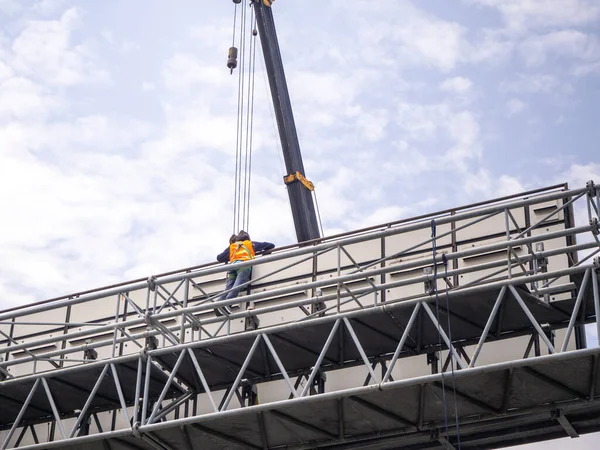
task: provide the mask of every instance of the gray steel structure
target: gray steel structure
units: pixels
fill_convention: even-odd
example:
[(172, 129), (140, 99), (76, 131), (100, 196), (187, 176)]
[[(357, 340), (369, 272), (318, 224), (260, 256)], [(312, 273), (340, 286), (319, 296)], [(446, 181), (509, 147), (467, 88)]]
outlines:
[[(456, 448), (459, 439), (463, 448), (494, 448), (600, 430), (600, 348), (585, 348), (584, 324), (600, 330), (599, 258), (598, 218), (600, 209), (600, 189), (591, 182), (584, 188), (569, 191), (562, 185), (319, 240), (308, 246), (283, 248), (243, 265), (253, 265), (254, 279), (243, 297), (217, 303), (233, 307), (233, 314), (221, 317), (213, 314), (227, 266), (211, 264), (0, 312), (0, 449), (139, 449), (184, 450), (220, 448), (270, 449), (347, 448)], [(588, 223), (574, 226), (573, 205), (586, 205)], [(519, 355), (502, 361), (500, 350)], [(50, 320), (63, 313), (64, 321)]]

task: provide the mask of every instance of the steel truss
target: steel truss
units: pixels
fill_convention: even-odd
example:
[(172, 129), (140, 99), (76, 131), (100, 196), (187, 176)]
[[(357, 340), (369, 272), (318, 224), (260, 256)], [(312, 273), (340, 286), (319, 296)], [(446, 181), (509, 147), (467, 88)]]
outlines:
[[(599, 331), (598, 258), (592, 266), (583, 264), (600, 251), (598, 235), (599, 188), (590, 182), (585, 189), (559, 192), (435, 218), (435, 225), (452, 224), (452, 233), (503, 213), (506, 225), (506, 240), (463, 250), (446, 249), (444, 253), (390, 266), (384, 263), (444, 238), (444, 233), (380, 260), (357, 264), (347, 246), (433, 226), (430, 221), (419, 221), (266, 256), (247, 265), (294, 258), (294, 262), (277, 269), (277, 273), (331, 251), (338, 252), (338, 271), (330, 278), (246, 295), (243, 300), (250, 303), (305, 291), (314, 293), (307, 298), (242, 311), (220, 318), (210, 314), (221, 291), (193, 301), (189, 291), (201, 277), (226, 271), (227, 267), (208, 267), (192, 272), (158, 277), (88, 295), (0, 314), (0, 322), (20, 323), (19, 316), (87, 302), (100, 298), (117, 299), (114, 323), (61, 323), (69, 332), (21, 344), (0, 330), (8, 342), (5, 361), (0, 362), (0, 399), (7, 405), (0, 424), (6, 431), (1, 448), (68, 448), (87, 443), (104, 448), (216, 448), (227, 443), (236, 448), (307, 448), (389, 442), (401, 436), (408, 445), (452, 448), (455, 432), (446, 433), (438, 399), (441, 386), (450, 386), (452, 401), (457, 404), (461, 432), (474, 442), (507, 442), (506, 430), (520, 426), (523, 441), (541, 439), (540, 427), (550, 424), (568, 435), (599, 429), (598, 410), (598, 349), (569, 351), (573, 332), (584, 323), (594, 323)], [(532, 335), (522, 360), (479, 367), (477, 361), (490, 342), (521, 335)], [(588, 205), (589, 225), (538, 234), (531, 234), (580, 199)], [(258, 319), (264, 314), (301, 308), (303, 318), (282, 325), (231, 332), (231, 323), (237, 319)], [(364, 368), (365, 384), (335, 392), (324, 392), (326, 373), (349, 367)], [(535, 224), (521, 230), (510, 210), (552, 199), (564, 202)], [(434, 374), (405, 380), (394, 380), (393, 372), (406, 357), (428, 354)], [(448, 266), (459, 258), (505, 251), (506, 260), (455, 269)], [(591, 236), (591, 241), (548, 250), (534, 249), (533, 245), (553, 238), (571, 238), (580, 234)], [(422, 283), (426, 294), (387, 300), (382, 293), (389, 289)], [(259, 405), (262, 383), (285, 383), (280, 397)], [(422, 275), (395, 282), (383, 277), (388, 273), (434, 265)], [(566, 253), (571, 258), (570, 268), (547, 271), (546, 259)], [(454, 285), (458, 275), (497, 268), (469, 285)], [(548, 294), (566, 290), (574, 292), (573, 298), (556, 305), (547, 301)], [(17, 377), (10, 374), (10, 367), (33, 362), (33, 372)], [(360, 430), (355, 415), (371, 415), (378, 423)], [(111, 338), (70, 346), (66, 342), (83, 339), (111, 332)], [(141, 351), (129, 355), (117, 356), (124, 343), (134, 343)], [(131, 298), (131, 292), (144, 288), (146, 293), (145, 308)], [(52, 431), (41, 439), (34, 426), (41, 422), (52, 424)], [(65, 357), (75, 354), (83, 354), (80, 364), (65, 367)], [(97, 415), (112, 413), (111, 429), (104, 429)], [(36, 365), (45, 360), (54, 363), (54, 369), (39, 373)], [(341, 271), (341, 254), (351, 260), (355, 269)], [(566, 328), (563, 342), (555, 343), (553, 329)], [(96, 359), (95, 351), (109, 346), (109, 358)], [(238, 423), (241, 431), (233, 433), (219, 423)], [(553, 284), (566, 275), (573, 281), (566, 287)], [(592, 250), (591, 254), (577, 262), (576, 251)], [(337, 292), (325, 295), (317, 290), (333, 285)], [(30, 351), (51, 344), (60, 348), (48, 351)], [(567, 361), (580, 372), (576, 378), (565, 366)], [(119, 312), (124, 303), (134, 312), (128, 316)], [(527, 246), (528, 253), (520, 256), (512, 249)], [(386, 394), (398, 401), (399, 409), (385, 400)], [(529, 395), (514, 396), (526, 384)], [(35, 445), (20, 445), (30, 434)], [(8, 356), (19, 351), (28, 354), (11, 360)], [(499, 390), (492, 395), (487, 383), (493, 383)], [(316, 406), (326, 411), (322, 416), (313, 412)], [(220, 307), (240, 301), (219, 301)], [(165, 320), (178, 319), (176, 325), (166, 325)], [(548, 349), (549, 356), (541, 356), (540, 348)], [(357, 288), (351, 285), (358, 280), (366, 283)], [(487, 382), (476, 390), (479, 378)], [(450, 288), (437, 287), (440, 279)], [(407, 394), (413, 403), (401, 401)], [(73, 333), (69, 327), (85, 328)], [(143, 326), (143, 333), (130, 330)]]

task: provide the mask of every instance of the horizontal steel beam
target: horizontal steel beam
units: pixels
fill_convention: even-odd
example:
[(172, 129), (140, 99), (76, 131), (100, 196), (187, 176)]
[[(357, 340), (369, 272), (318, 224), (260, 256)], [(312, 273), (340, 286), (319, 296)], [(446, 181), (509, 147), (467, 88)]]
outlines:
[[(156, 432), (160, 430), (213, 421), (220, 418), (230, 418), (269, 411), (274, 411), (284, 407), (287, 411), (295, 405), (308, 404), (316, 404), (320, 402), (353, 396), (364, 395), (374, 391), (383, 390), (391, 390), (404, 387), (439, 383), (446, 374), (441, 373), (404, 380), (398, 380), (377, 385), (370, 385), (288, 400), (284, 400), (242, 408), (197, 416), (181, 418), (138, 427), (136, 433), (146, 434)], [(592, 357), (600, 354), (600, 347), (591, 349), (579, 350), (563, 353), (559, 353), (521, 360), (493, 364), (486, 366), (471, 368), (455, 372), (455, 380), (477, 376), (489, 372), (538, 366), (545, 363), (564, 362), (577, 358)], [(39, 450), (47, 448), (60, 448), (66, 445), (83, 445), (87, 443), (105, 439), (133, 436), (133, 429), (127, 429), (57, 441), (20, 447), (20, 450)], [(546, 411), (549, 419), (555, 405), (539, 405), (539, 406), (506, 412), (500, 415), (507, 417), (516, 417), (541, 411)], [(577, 407), (589, 406), (590, 402), (572, 401), (561, 402), (561, 409), (567, 412), (570, 406)], [(473, 420), (485, 420), (482, 415)]]
[[(186, 348), (202, 348), (219, 343), (257, 335), (263, 333), (271, 334), (292, 329), (304, 327), (307, 322), (294, 322), (262, 329), (245, 331), (246, 332), (180, 344), (148, 351), (154, 357), (179, 351)], [(450, 291), (447, 294), (450, 299), (467, 294), (479, 293), (501, 288), (505, 286), (518, 285), (557, 276), (571, 275), (584, 272), (589, 266), (579, 266), (531, 276), (499, 281), (479, 286)], [(419, 302), (435, 302), (435, 295), (424, 295), (408, 300), (389, 300), (383, 304), (362, 309), (311, 319), (312, 324), (327, 323), (338, 319), (360, 317), (379, 313), (385, 311), (408, 308)], [(62, 350), (56, 350), (42, 355), (48, 357), (80, 351), (86, 349), (111, 345), (114, 341), (108, 340)], [(320, 296), (288, 303), (290, 308), (336, 298), (335, 293), (330, 296)], [(0, 363), (0, 368), (34, 360), (31, 356), (18, 359)], [(230, 320), (256, 315), (257, 310), (229, 315)], [(59, 369), (49, 372), (44, 376), (55, 376), (52, 374), (68, 370), (85, 369), (89, 364), (76, 366), (66, 369)], [(404, 285), (404, 281), (379, 285), (378, 290), (389, 289)], [(146, 332), (131, 336), (137, 339), (160, 333), (156, 332)], [(26, 376), (20, 378), (0, 381), (0, 386), (13, 382), (31, 377)], [(355, 290), (354, 293), (359, 295), (365, 293), (372, 292), (372, 287)], [(280, 310), (279, 307), (262, 308), (262, 313)], [(123, 361), (136, 359), (139, 355), (135, 354), (122, 357), (116, 359), (127, 358)], [(118, 338), (116, 343), (126, 342), (128, 338)], [(351, 295), (343, 292), (340, 297), (345, 298)], [(216, 320), (207, 320), (202, 323), (210, 323)], [(107, 363), (113, 359), (99, 362)]]
[[(244, 301), (255, 301), (275, 296), (289, 294), (330, 285), (337, 282), (344, 283), (361, 279), (421, 266), (427, 264), (428, 260), (420, 260), (415, 262), (346, 275), (319, 281), (287, 287), (250, 295), (244, 297)], [(58, 335), (31, 342), (11, 346), (9, 351), (13, 352), (27, 348), (33, 345), (39, 346), (66, 340), (82, 339), (88, 336), (145, 323), (145, 319), (139, 318), (132, 320), (110, 324), (93, 330), (86, 330), (65, 335)], [(262, 308), (228, 317), (237, 318), (255, 316), (259, 314), (304, 306), (337, 298), (337, 294), (331, 294), (327, 296), (284, 303), (266, 308)], [(577, 246), (560, 248), (521, 257), (521, 261), (528, 261), (540, 257), (549, 257), (557, 254), (597, 247), (595, 243), (585, 243)], [(153, 316), (154, 320), (169, 318), (185, 315), (203, 310), (209, 310), (214, 308), (214, 304), (194, 306), (159, 315)], [(409, 285), (433, 280), (433, 275), (424, 275), (378, 286), (378, 290)], [(499, 261), (482, 265), (449, 270), (447, 275), (451, 276), (470, 273), (489, 268), (499, 267), (507, 263)], [(113, 343), (112, 338), (106, 340), (69, 348), (71, 352), (85, 349), (102, 347)], [(128, 342), (132, 339), (142, 339), (151, 335), (160, 335), (159, 331), (138, 333), (131, 336), (118, 338), (116, 343)], [(220, 317), (197, 321), (202, 325), (223, 321)], [(166, 328), (171, 331), (180, 331), (181, 324)], [(46, 357), (59, 355), (63, 353), (52, 352), (39, 355)], [(504, 246), (515, 245), (515, 241), (503, 241)], [(236, 303), (236, 299), (219, 303), (224, 305)], [(456, 258), (461, 257), (461, 252), (457, 252), (451, 257)], [(25, 362), (33, 358), (20, 358), (19, 361)], [(341, 297), (347, 297), (349, 293), (341, 293)], [(481, 247), (480, 252), (488, 252), (485, 248)], [(0, 363), (0, 367), (6, 367), (5, 363)], [(184, 328), (192, 326), (185, 323)], [(363, 291), (370, 292), (370, 287)], [(527, 282), (534, 280), (528, 277)], [(547, 276), (541, 279), (551, 278)]]
[[(303, 247), (281, 253), (275, 253), (250, 262), (239, 263), (239, 268), (250, 267), (257, 264), (266, 263), (308, 254), (338, 247), (386, 237), (431, 227), (430, 219), (383, 230), (340, 239), (330, 242), (323, 242), (310, 246)], [(493, 213), (548, 201), (572, 197), (586, 193), (588, 189), (582, 188), (568, 191), (563, 191), (526, 199), (491, 206), (462, 213), (440, 217), (435, 219), (438, 226)], [(64, 307), (114, 295), (127, 291), (142, 289), (148, 286), (147, 282), (139, 282), (124, 284), (101, 292), (39, 305), (27, 307), (0, 313), (0, 321), (4, 321), (15, 317), (42, 312), (52, 309)], [(199, 276), (226, 272), (229, 268), (225, 265), (215, 265), (210, 267), (184, 273), (155, 278), (154, 282), (158, 284), (165, 284)]]

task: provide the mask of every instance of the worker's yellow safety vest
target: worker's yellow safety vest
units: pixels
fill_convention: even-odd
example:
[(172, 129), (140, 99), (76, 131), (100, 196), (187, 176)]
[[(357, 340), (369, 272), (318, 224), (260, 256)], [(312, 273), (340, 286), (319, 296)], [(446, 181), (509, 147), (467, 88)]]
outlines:
[(230, 262), (241, 261), (247, 261), (255, 258), (255, 254), (253, 246), (251, 240), (247, 240), (243, 241), (238, 241), (230, 245)]

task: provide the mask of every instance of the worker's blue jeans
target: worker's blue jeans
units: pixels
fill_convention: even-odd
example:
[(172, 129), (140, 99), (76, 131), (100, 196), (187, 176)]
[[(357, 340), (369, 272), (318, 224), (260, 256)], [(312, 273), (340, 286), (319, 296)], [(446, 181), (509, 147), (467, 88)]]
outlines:
[(245, 284), (250, 280), (251, 276), (252, 269), (250, 266), (245, 268), (236, 270), (232, 270), (227, 273), (227, 275), (225, 291), (232, 289), (231, 292), (223, 293), (218, 300), (232, 299), (237, 297), (240, 290), (239, 286)]

